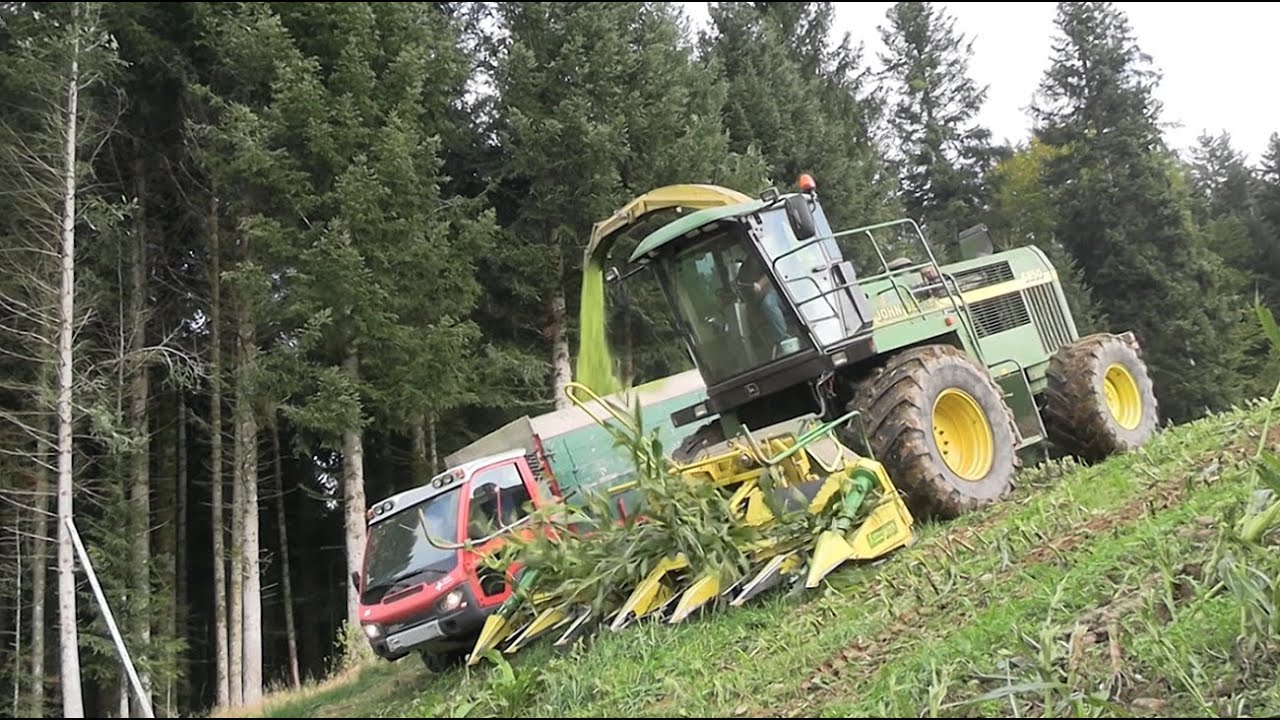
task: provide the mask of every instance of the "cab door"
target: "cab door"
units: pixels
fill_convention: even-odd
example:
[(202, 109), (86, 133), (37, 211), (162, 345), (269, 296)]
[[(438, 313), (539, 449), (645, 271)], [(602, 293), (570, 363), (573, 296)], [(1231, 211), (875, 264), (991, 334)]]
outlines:
[(520, 521), (528, 517), (535, 507), (534, 498), (537, 494), (533, 478), (522, 457), (489, 466), (473, 474), (466, 508), (464, 532), (470, 542), (477, 543), (470, 552), (465, 553), (464, 562), (480, 605), (486, 607), (502, 602), (510, 595), (515, 567), (500, 572), (485, 565), (483, 559), (501, 547), (512, 532), (527, 537), (533, 531), (527, 524), (514, 528)]

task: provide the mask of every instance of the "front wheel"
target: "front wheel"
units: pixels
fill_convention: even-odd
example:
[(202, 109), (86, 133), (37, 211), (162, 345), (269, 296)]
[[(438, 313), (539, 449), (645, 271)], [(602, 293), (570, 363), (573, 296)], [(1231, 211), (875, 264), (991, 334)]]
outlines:
[(466, 652), (454, 650), (440, 651), (422, 650), (419, 654), (426, 669), (433, 674), (443, 674), (462, 661), (466, 656)]
[(1048, 385), (1044, 397), (1044, 415), (1050, 439), (1064, 450), (1087, 461), (1096, 462), (1110, 455), (1131, 451), (1145, 444), (1156, 431), (1158, 423), (1158, 404), (1146, 366), (1135, 349), (1119, 336), (1107, 332), (1087, 336), (1061, 348), (1052, 356), (1047, 374)]
[(947, 344), (908, 349), (891, 358), (875, 375), (862, 383), (855, 403), (865, 414), (871, 450), (897, 486), (905, 491), (909, 507), (923, 516), (950, 519), (1004, 499), (1012, 491), (1014, 476), (1020, 464), (1016, 450), (1018, 437), (1012, 414), (989, 373), (961, 351)]

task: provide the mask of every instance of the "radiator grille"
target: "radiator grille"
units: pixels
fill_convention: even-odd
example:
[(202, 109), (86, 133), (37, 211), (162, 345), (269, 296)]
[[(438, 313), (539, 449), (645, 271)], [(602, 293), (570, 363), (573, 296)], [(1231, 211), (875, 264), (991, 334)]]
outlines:
[(985, 337), (1017, 327), (1031, 322), (1026, 306), (1021, 296), (1017, 292), (978, 301), (970, 304), (970, 309), (979, 338)]
[(1052, 283), (1046, 283), (1023, 290), (1023, 294), (1034, 318), (1039, 336), (1046, 352), (1052, 354), (1071, 341), (1071, 331), (1068, 321), (1054, 292)]
[(968, 269), (951, 274), (962, 293), (974, 289), (984, 287), (1011, 280), (1015, 278), (1009, 262), (1002, 261), (981, 267)]

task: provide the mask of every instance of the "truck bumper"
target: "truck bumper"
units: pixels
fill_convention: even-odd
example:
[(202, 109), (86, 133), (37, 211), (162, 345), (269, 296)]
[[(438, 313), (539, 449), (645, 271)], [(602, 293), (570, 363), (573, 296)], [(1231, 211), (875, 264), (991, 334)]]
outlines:
[(499, 607), (481, 608), (477, 603), (469, 584), (463, 584), (461, 588), (464, 598), (462, 607), (447, 613), (435, 612), (396, 624), (386, 626), (382, 635), (369, 641), (376, 655), (392, 661), (397, 660), (411, 653), (425, 650), (434, 651), (444, 651), (470, 647), (479, 633), (489, 615)]

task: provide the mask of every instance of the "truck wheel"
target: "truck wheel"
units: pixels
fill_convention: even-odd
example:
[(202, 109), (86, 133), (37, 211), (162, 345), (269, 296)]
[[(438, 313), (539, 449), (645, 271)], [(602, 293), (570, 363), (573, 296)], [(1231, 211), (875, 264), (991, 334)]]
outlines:
[(466, 653), (454, 650), (450, 651), (430, 651), (424, 650), (419, 653), (426, 669), (434, 674), (441, 674), (446, 672), (466, 657)]
[(949, 519), (1004, 499), (1012, 490), (1014, 476), (1020, 464), (1016, 451), (1018, 437), (1013, 416), (991, 376), (962, 351), (948, 345), (935, 345), (906, 350), (893, 357), (861, 386), (855, 402), (864, 411), (871, 450), (896, 485), (905, 492), (911, 510), (924, 517)]
[(1135, 349), (1115, 334), (1100, 333), (1087, 336), (1061, 348), (1052, 356), (1047, 374), (1048, 386), (1044, 395), (1045, 426), (1051, 440), (1065, 451), (1089, 462), (1095, 462), (1113, 454), (1131, 451), (1144, 444), (1155, 432), (1158, 422), (1158, 404), (1146, 366)]

